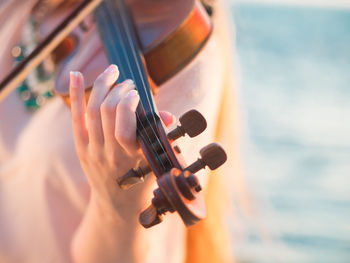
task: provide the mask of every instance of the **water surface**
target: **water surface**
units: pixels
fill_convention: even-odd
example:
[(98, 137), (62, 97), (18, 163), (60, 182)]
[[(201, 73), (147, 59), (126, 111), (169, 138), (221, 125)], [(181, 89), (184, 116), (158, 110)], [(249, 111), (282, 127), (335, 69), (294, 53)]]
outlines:
[(245, 223), (245, 235), (239, 235), (240, 229), (234, 229), (236, 254), (242, 262), (350, 262), (350, 14), (350, 10), (310, 7), (301, 7), (255, 4), (235, 4), (232, 8), (236, 25), (236, 48), (240, 65), (241, 77), (239, 92), (241, 101), (244, 136), (242, 148), (246, 178), (259, 214), (252, 220)]

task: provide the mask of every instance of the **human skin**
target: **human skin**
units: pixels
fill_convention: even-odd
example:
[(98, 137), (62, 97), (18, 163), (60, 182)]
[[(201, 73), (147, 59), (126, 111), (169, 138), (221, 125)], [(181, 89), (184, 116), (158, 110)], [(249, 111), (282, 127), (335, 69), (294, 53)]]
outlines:
[[(125, 82), (112, 89), (108, 89), (117, 79), (117, 70), (101, 74), (96, 81), (89, 102), (85, 107), (82, 98), (84, 84), (82, 73), (72, 73), (70, 86), (72, 99), (72, 113), (76, 146), (80, 161), (91, 188), (91, 195), (84, 216), (72, 242), (71, 249), (74, 262), (143, 262), (147, 252), (148, 236), (137, 221), (138, 214), (145, 204), (145, 200), (149, 202), (154, 186), (154, 180), (148, 180), (143, 184), (137, 186), (130, 191), (122, 191), (116, 184), (115, 180), (137, 164), (142, 159), (136, 140), (136, 124), (134, 111), (138, 101), (138, 95), (133, 91), (129, 93), (134, 87), (130, 82)], [(17, 41), (19, 33), (7, 42), (3, 52), (5, 58), (0, 65), (5, 70), (1, 72), (3, 77), (12, 61), (10, 56), (6, 56)], [(23, 7), (23, 1), (13, 1), (7, 10), (2, 13), (0, 19), (6, 19)], [(174, 120), (170, 113), (160, 113), (163, 122), (168, 125)], [(23, 21), (16, 21), (18, 25), (16, 32), (21, 32), (20, 28), (25, 20), (26, 15), (22, 15)], [(35, 1), (27, 2), (28, 7)]]
[[(105, 72), (96, 81), (88, 105), (84, 106), (83, 91), (84, 86), (82, 75), (78, 73), (72, 74), (70, 88), (71, 98), (77, 99), (72, 105), (72, 112), (77, 151), (83, 168), (91, 187), (91, 196), (86, 212), (78, 230), (75, 235), (71, 249), (74, 262), (115, 262), (132, 263), (145, 262), (145, 258), (150, 258), (148, 254), (148, 245), (157, 245), (150, 243), (150, 232), (142, 228), (137, 219), (140, 211), (144, 208), (145, 200), (149, 203), (154, 187), (154, 179), (149, 178), (142, 185), (138, 185), (133, 189), (124, 191), (116, 186), (115, 181), (132, 167), (136, 167), (142, 157), (136, 139), (136, 128), (135, 111), (139, 97), (132, 91), (127, 92), (133, 86), (125, 83), (109, 91), (109, 87), (117, 80), (116, 71), (110, 74)], [(129, 0), (129, 5), (132, 11), (141, 41), (147, 44), (160, 40), (172, 31), (182, 18), (186, 6), (185, 1), (163, 1)], [(167, 126), (173, 121), (173, 117), (166, 113), (160, 113), (164, 122)], [(158, 251), (164, 254), (163, 260), (167, 259), (164, 251)], [(88, 118), (83, 117), (86, 111)], [(113, 70), (113, 66), (108, 69)]]
[[(117, 66), (111, 65), (96, 79), (87, 105), (85, 105), (84, 88), (84, 78), (80, 72), (72, 72), (70, 85), (71, 107), (76, 148), (82, 168), (88, 180), (91, 190), (90, 200), (85, 214), (72, 244), (72, 256), (75, 262), (143, 262), (146, 252), (147, 236), (137, 221), (137, 213), (142, 207), (143, 199), (147, 198), (153, 184), (151, 180), (131, 192), (121, 190), (116, 183), (116, 179), (138, 164), (142, 157), (136, 137), (136, 117), (135, 112), (139, 97), (131, 80), (127, 80), (111, 89), (109, 88), (116, 82), (119, 73)], [(170, 125), (174, 119), (170, 113), (160, 112), (161, 117), (165, 125)]]

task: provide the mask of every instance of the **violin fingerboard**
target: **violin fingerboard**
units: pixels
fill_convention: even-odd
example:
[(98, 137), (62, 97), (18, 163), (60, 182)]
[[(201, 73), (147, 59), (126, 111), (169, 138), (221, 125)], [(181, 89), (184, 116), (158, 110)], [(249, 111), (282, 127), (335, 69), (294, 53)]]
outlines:
[(134, 25), (131, 19), (129, 10), (123, 0), (114, 1), (112, 0), (104, 0), (96, 10), (95, 13), (95, 17), (102, 42), (103, 42), (108, 59), (110, 63), (115, 64), (119, 67), (120, 74), (118, 82), (122, 82), (126, 79), (131, 79), (135, 82), (136, 88), (140, 96), (140, 104), (142, 104), (142, 109), (145, 115), (150, 112), (156, 114), (156, 108), (153, 102), (153, 100), (150, 87), (144, 66), (141, 52), (139, 46)]

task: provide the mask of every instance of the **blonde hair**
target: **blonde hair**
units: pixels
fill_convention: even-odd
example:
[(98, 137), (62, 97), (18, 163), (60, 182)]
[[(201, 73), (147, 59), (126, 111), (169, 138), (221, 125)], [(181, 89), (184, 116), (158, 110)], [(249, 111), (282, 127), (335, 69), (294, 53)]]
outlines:
[[(228, 162), (221, 169), (210, 172), (208, 183), (204, 193), (205, 200), (207, 208), (207, 217), (196, 225), (188, 228), (186, 242), (186, 258), (185, 263), (230, 263), (234, 262), (233, 255), (229, 233), (228, 218), (232, 211), (232, 203), (228, 187), (230, 183), (232, 175), (239, 176), (239, 166), (238, 155), (234, 147), (234, 141), (235, 133), (231, 129), (236, 121), (227, 123), (227, 119), (232, 119), (233, 111), (233, 94), (229, 79), (227, 78), (224, 84), (225, 85), (217, 128), (217, 135), (216, 141), (222, 142), (228, 155)], [(228, 141), (223, 134), (224, 128), (226, 134), (229, 133), (231, 137)], [(227, 129), (232, 131), (232, 133), (228, 132)]]
[[(185, 263), (230, 263), (234, 262), (233, 249), (229, 233), (228, 218), (232, 215), (233, 209), (233, 200), (228, 192), (234, 190), (227, 187), (242, 188), (240, 198), (244, 205), (249, 206), (245, 188), (245, 184), (241, 174), (239, 155), (237, 147), (238, 133), (237, 125), (238, 121), (237, 114), (237, 107), (235, 90), (233, 86), (234, 80), (231, 76), (234, 76), (231, 64), (231, 51), (232, 47), (228, 31), (234, 32), (233, 28), (229, 28), (228, 22), (222, 12), (223, 8), (218, 5), (214, 7), (214, 33), (220, 42), (220, 47), (224, 52), (223, 62), (225, 65), (224, 80), (222, 84), (224, 85), (217, 123), (216, 137), (216, 141), (222, 143), (226, 151), (228, 158), (228, 162), (218, 170), (211, 172), (207, 187), (204, 192), (205, 199), (207, 207), (207, 218), (187, 230), (186, 257)], [(235, 184), (231, 183), (235, 180)]]
[(224, 204), (228, 203), (224, 200), (219, 200), (224, 198), (220, 198), (223, 187), (219, 174), (212, 173), (209, 180), (205, 195), (208, 217), (187, 230), (186, 247), (186, 259), (185, 263), (225, 263), (232, 262), (230, 244), (225, 220), (224, 216)]

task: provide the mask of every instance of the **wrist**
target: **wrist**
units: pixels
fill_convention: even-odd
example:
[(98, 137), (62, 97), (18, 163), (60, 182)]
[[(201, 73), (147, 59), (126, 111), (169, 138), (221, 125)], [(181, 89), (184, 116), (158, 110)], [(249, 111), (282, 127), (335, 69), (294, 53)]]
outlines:
[(148, 237), (147, 232), (143, 230), (136, 220), (131, 220), (122, 215), (110, 205), (100, 201), (99, 196), (92, 194), (85, 214), (72, 243), (72, 256), (76, 262), (143, 262), (144, 256), (147, 251)]
[(138, 224), (138, 214), (126, 204), (119, 204), (115, 199), (110, 197), (108, 198), (103, 197), (98, 193), (92, 191), (89, 203), (88, 208), (91, 212), (108, 223), (122, 226), (124, 227)]
[(97, 212), (103, 216), (107, 216), (113, 220), (117, 219), (121, 221), (125, 221), (130, 224), (135, 224), (139, 225), (138, 218), (140, 213), (152, 199), (153, 195), (153, 190), (155, 187), (156, 182), (155, 182), (154, 178), (147, 178), (143, 183), (135, 186), (131, 189), (125, 190), (120, 189), (117, 184), (110, 185), (103, 187), (95, 187), (91, 184), (91, 193), (90, 197), (89, 206)]

